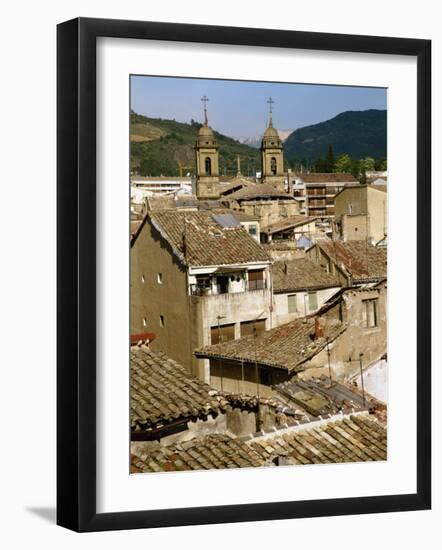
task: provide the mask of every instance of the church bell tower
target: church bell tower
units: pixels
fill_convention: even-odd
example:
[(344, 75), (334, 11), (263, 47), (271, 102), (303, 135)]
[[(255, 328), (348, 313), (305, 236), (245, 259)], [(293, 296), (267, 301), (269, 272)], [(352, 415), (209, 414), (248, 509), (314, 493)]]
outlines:
[(199, 129), (195, 145), (196, 165), (196, 194), (198, 199), (206, 200), (219, 198), (219, 163), (218, 146), (213, 131), (208, 125), (207, 106), (208, 99), (205, 95), (201, 100), (204, 104), (204, 125)]
[(272, 105), (274, 102), (271, 97), (267, 102), (269, 105), (269, 123), (262, 140), (261, 147), (261, 163), (262, 177), (261, 182), (267, 184), (271, 184), (281, 191), (285, 191), (285, 180), (283, 154), (283, 145), (277, 131), (273, 126), (272, 117)]

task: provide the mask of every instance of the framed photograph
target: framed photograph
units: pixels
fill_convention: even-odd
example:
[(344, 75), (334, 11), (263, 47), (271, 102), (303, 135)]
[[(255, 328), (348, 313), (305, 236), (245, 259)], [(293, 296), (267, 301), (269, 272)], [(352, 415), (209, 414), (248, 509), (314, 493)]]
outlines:
[(431, 504), (430, 341), (431, 182), (430, 177), (431, 96), (430, 91), (431, 44), (429, 40), (81, 18), (58, 25), (58, 418), (57, 523), (78, 532), (430, 509)]

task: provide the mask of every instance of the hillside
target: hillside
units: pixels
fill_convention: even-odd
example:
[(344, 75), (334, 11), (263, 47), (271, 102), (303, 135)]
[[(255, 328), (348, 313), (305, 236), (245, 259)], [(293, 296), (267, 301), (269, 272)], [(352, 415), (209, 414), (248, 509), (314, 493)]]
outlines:
[(387, 140), (387, 119), (385, 110), (368, 110), (364, 111), (346, 111), (329, 120), (313, 125), (297, 129), (284, 141), (284, 151), (287, 161), (294, 158), (314, 161), (318, 156), (326, 157), (329, 144), (333, 146), (335, 156), (345, 153), (355, 158), (364, 158), (368, 156), (375, 158), (386, 158)]
[[(189, 124), (177, 122), (172, 120), (150, 118), (132, 112), (130, 121), (131, 145), (131, 169), (134, 173), (147, 176), (172, 175), (180, 175), (180, 165), (183, 173), (194, 172), (194, 145), (200, 124), (194, 121)], [(260, 169), (260, 162), (259, 151), (224, 135), (215, 132), (219, 147), (220, 161), (220, 174), (232, 175), (236, 174), (237, 166), (237, 156), (240, 155), (242, 174), (249, 175)]]

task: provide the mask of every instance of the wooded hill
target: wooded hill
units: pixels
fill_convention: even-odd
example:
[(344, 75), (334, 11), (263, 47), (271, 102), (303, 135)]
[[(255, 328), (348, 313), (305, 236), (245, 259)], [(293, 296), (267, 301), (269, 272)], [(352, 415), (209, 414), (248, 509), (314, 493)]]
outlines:
[[(133, 173), (144, 176), (157, 176), (161, 175), (174, 176), (184, 175), (189, 172), (194, 174), (195, 168), (194, 147), (198, 130), (203, 125), (192, 120), (189, 124), (179, 122), (172, 120), (151, 118), (132, 112), (130, 120), (130, 137), (131, 169)], [(242, 175), (251, 175), (260, 170), (260, 154), (258, 150), (248, 146), (214, 131), (219, 148), (220, 175), (235, 175), (237, 170), (237, 156), (240, 155)]]
[(289, 163), (293, 158), (304, 159), (310, 162), (314, 161), (319, 157), (325, 157), (331, 144), (335, 157), (346, 153), (351, 157), (359, 159), (367, 157), (378, 159), (385, 159), (387, 154), (387, 112), (383, 110), (367, 110), (365, 111), (346, 111), (329, 120), (313, 125), (297, 129), (284, 142), (285, 159)]

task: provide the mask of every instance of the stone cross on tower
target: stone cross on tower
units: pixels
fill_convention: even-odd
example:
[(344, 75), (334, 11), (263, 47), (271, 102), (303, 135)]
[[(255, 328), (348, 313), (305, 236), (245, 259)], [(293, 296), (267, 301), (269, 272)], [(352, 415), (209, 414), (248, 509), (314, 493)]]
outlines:
[(208, 124), (207, 107), (207, 103), (209, 100), (205, 94), (201, 99), (201, 100), (204, 104), (204, 122), (207, 127)]
[(196, 170), (195, 191), (198, 199), (203, 200), (218, 199), (220, 195), (219, 192), (219, 163), (218, 146), (214, 131), (208, 126), (207, 106), (208, 98), (204, 95), (201, 99), (204, 105), (204, 123), (199, 129), (195, 145), (196, 165)]
[(267, 101), (267, 102), (269, 105), (269, 126), (272, 126), (272, 105), (275, 103), (271, 96), (269, 98)]
[(267, 102), (269, 105), (269, 123), (267, 128), (264, 133), (261, 145), (261, 182), (267, 184), (271, 184), (282, 192), (285, 191), (285, 180), (283, 154), (283, 146), (277, 130), (273, 126), (272, 116), (274, 100), (270, 97)]

